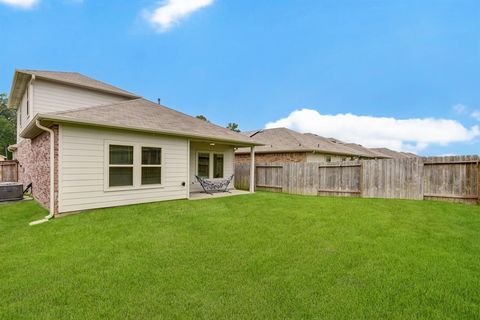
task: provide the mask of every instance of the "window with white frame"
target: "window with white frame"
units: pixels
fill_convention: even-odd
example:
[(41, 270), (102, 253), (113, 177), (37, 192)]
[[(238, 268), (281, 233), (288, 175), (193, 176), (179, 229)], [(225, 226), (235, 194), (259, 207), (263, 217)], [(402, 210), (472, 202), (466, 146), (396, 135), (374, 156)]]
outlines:
[(144, 185), (161, 184), (162, 174), (161, 169), (162, 171), (162, 154), (162, 149), (153, 147), (142, 147), (142, 153), (141, 176), (141, 184)]
[(213, 156), (213, 178), (223, 178), (224, 176), (224, 155), (215, 153)]
[(205, 178), (209, 178), (210, 176), (210, 153), (203, 152), (199, 152), (198, 154), (197, 161), (197, 175), (200, 177)]
[(109, 187), (133, 186), (134, 164), (134, 147), (127, 145), (115, 145), (111, 144), (113, 145), (109, 145)]
[(146, 146), (139, 144), (132, 144), (110, 143), (105, 142), (108, 152), (108, 181), (106, 181), (106, 188), (118, 189), (120, 187), (137, 187), (157, 185), (161, 185), (162, 181), (162, 148), (158, 147)]
[(204, 152), (202, 151), (197, 153), (197, 174), (199, 177), (206, 178), (214, 179), (219, 178), (224, 178), (224, 154), (215, 152)]

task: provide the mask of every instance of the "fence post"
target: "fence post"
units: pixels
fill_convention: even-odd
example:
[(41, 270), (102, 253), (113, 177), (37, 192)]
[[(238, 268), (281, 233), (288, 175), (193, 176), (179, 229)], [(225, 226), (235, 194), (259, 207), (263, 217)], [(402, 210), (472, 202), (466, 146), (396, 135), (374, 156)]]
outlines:
[(477, 161), (477, 199), (478, 197), (477, 201), (477, 204), (480, 204), (480, 161)]
[(362, 198), (363, 196), (363, 192), (364, 188), (363, 183), (364, 165), (364, 160), (359, 159), (360, 167), (359, 172), (360, 170), (359, 177), (359, 192), (360, 190), (359, 197)]

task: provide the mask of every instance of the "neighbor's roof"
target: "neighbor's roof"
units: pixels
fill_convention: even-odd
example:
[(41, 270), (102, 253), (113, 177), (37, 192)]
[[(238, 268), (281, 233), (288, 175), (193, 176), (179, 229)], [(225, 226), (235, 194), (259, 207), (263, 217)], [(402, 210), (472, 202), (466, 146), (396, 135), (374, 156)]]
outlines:
[(20, 101), (26, 86), (26, 85), (33, 75), (38, 79), (42, 79), (90, 89), (131, 98), (139, 98), (140, 96), (103, 82), (91, 78), (76, 72), (63, 72), (53, 71), (31, 70), (20, 70), (15, 71), (14, 78), (9, 99), (9, 107), (17, 106)]
[(375, 158), (391, 158), (391, 157), (385, 154), (380, 153), (368, 148), (363, 146), (359, 144), (352, 143), (348, 143), (334, 138), (328, 138), (330, 141), (344, 145), (350, 148), (369, 155), (370, 157)]
[(384, 154), (380, 154), (376, 152), (369, 148), (367, 148), (361, 145), (352, 143), (346, 143), (345, 145), (349, 147), (350, 148), (364, 152), (368, 154), (373, 158), (390, 158), (390, 156)]
[(417, 158), (418, 156), (412, 153), (403, 152), (399, 152), (386, 148), (371, 148), (372, 151), (380, 155), (389, 156), (387, 157), (397, 159), (402, 158)]
[[(225, 142), (231, 143), (238, 146), (246, 146), (259, 145), (261, 144), (252, 139), (234, 131), (218, 126), (207, 121), (201, 120), (141, 98), (108, 105), (89, 107), (60, 112), (41, 114), (37, 114), (35, 120), (41, 120), (47, 123), (76, 123), (80, 124), (122, 129), (156, 133), (188, 137), (212, 141)], [(29, 138), (35, 136), (39, 133), (35, 125), (35, 121), (31, 121), (28, 127), (21, 133), (22, 137)]]
[[(269, 129), (253, 131), (252, 138), (257, 141), (265, 144), (264, 146), (256, 147), (255, 150), (256, 153), (271, 153), (294, 152), (314, 152), (345, 155), (352, 156), (358, 156), (369, 157), (369, 154), (353, 149), (341, 144), (335, 143), (326, 138), (312, 134), (304, 134), (285, 128), (272, 128), (274, 129)], [(241, 148), (236, 151), (236, 153), (248, 153), (249, 149)]]

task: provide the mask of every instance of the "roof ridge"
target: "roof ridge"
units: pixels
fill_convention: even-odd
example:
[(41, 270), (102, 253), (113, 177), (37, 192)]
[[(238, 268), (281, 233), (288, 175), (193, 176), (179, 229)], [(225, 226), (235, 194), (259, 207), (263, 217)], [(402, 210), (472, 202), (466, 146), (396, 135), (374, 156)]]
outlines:
[(99, 105), (82, 107), (63, 111), (53, 112), (46, 113), (46, 114), (53, 115), (60, 115), (73, 112), (82, 111), (90, 109), (94, 109), (99, 108), (114, 106), (123, 104), (138, 100), (147, 100), (143, 98), (136, 98), (134, 99), (128, 99), (124, 101)]
[(297, 141), (298, 145), (304, 147), (304, 146), (301, 140), (298, 139), (297, 135), (302, 135), (302, 133), (297, 132), (291, 129), (284, 127), (279, 127), (275, 128), (271, 128), (266, 130), (273, 130), (277, 129), (278, 130), (282, 130), (284, 131), (296, 141)]
[(288, 134), (290, 135), (298, 142), (299, 146), (303, 147), (307, 147), (308, 146), (304, 145), (303, 141), (301, 141), (298, 137), (298, 135), (302, 136), (303, 134), (287, 128), (283, 128), (286, 129)]
[[(15, 71), (20, 72), (38, 72), (55, 73), (62, 73), (79, 74), (88, 77), (88, 76), (82, 74), (82, 73), (75, 71), (64, 71), (50, 70), (32, 69), (15, 69)], [(96, 79), (91, 78), (91, 79), (96, 80)]]

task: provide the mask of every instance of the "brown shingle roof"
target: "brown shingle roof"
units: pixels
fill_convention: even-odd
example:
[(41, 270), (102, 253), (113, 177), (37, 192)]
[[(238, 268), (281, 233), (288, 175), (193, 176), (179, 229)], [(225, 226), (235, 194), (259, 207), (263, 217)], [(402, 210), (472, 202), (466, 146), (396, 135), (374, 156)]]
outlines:
[[(316, 135), (308, 133), (304, 134), (285, 128), (275, 128), (257, 131), (251, 131), (256, 133), (252, 135), (252, 138), (257, 141), (265, 144), (265, 146), (256, 147), (255, 150), (259, 153), (270, 153), (293, 152), (318, 152), (354, 156), (370, 157), (366, 152), (353, 149), (345, 145), (333, 142), (326, 138)], [(250, 151), (244, 148), (240, 148), (235, 152), (240, 153), (246, 153)]]
[(77, 72), (62, 72), (54, 71), (32, 70), (18, 70), (16, 72), (30, 75), (34, 75), (39, 78), (70, 84), (86, 88), (102, 91), (125, 96), (133, 98), (139, 98), (140, 96), (119, 88), (111, 85), (91, 78), (87, 76), (81, 74)]
[[(69, 122), (119, 128), (142, 131), (155, 132), (204, 139), (226, 142), (243, 146), (254, 145), (260, 144), (251, 138), (203, 120), (198, 119), (166, 107), (141, 98), (108, 105), (91, 107), (67, 111), (44, 114), (39, 114), (38, 118), (42, 120), (54, 122)], [(36, 133), (24, 133), (26, 137)]]
[(399, 152), (386, 148), (371, 148), (372, 151), (380, 155), (382, 155), (387, 156), (387, 157), (396, 159), (401, 158), (414, 158), (419, 157), (413, 153)]

